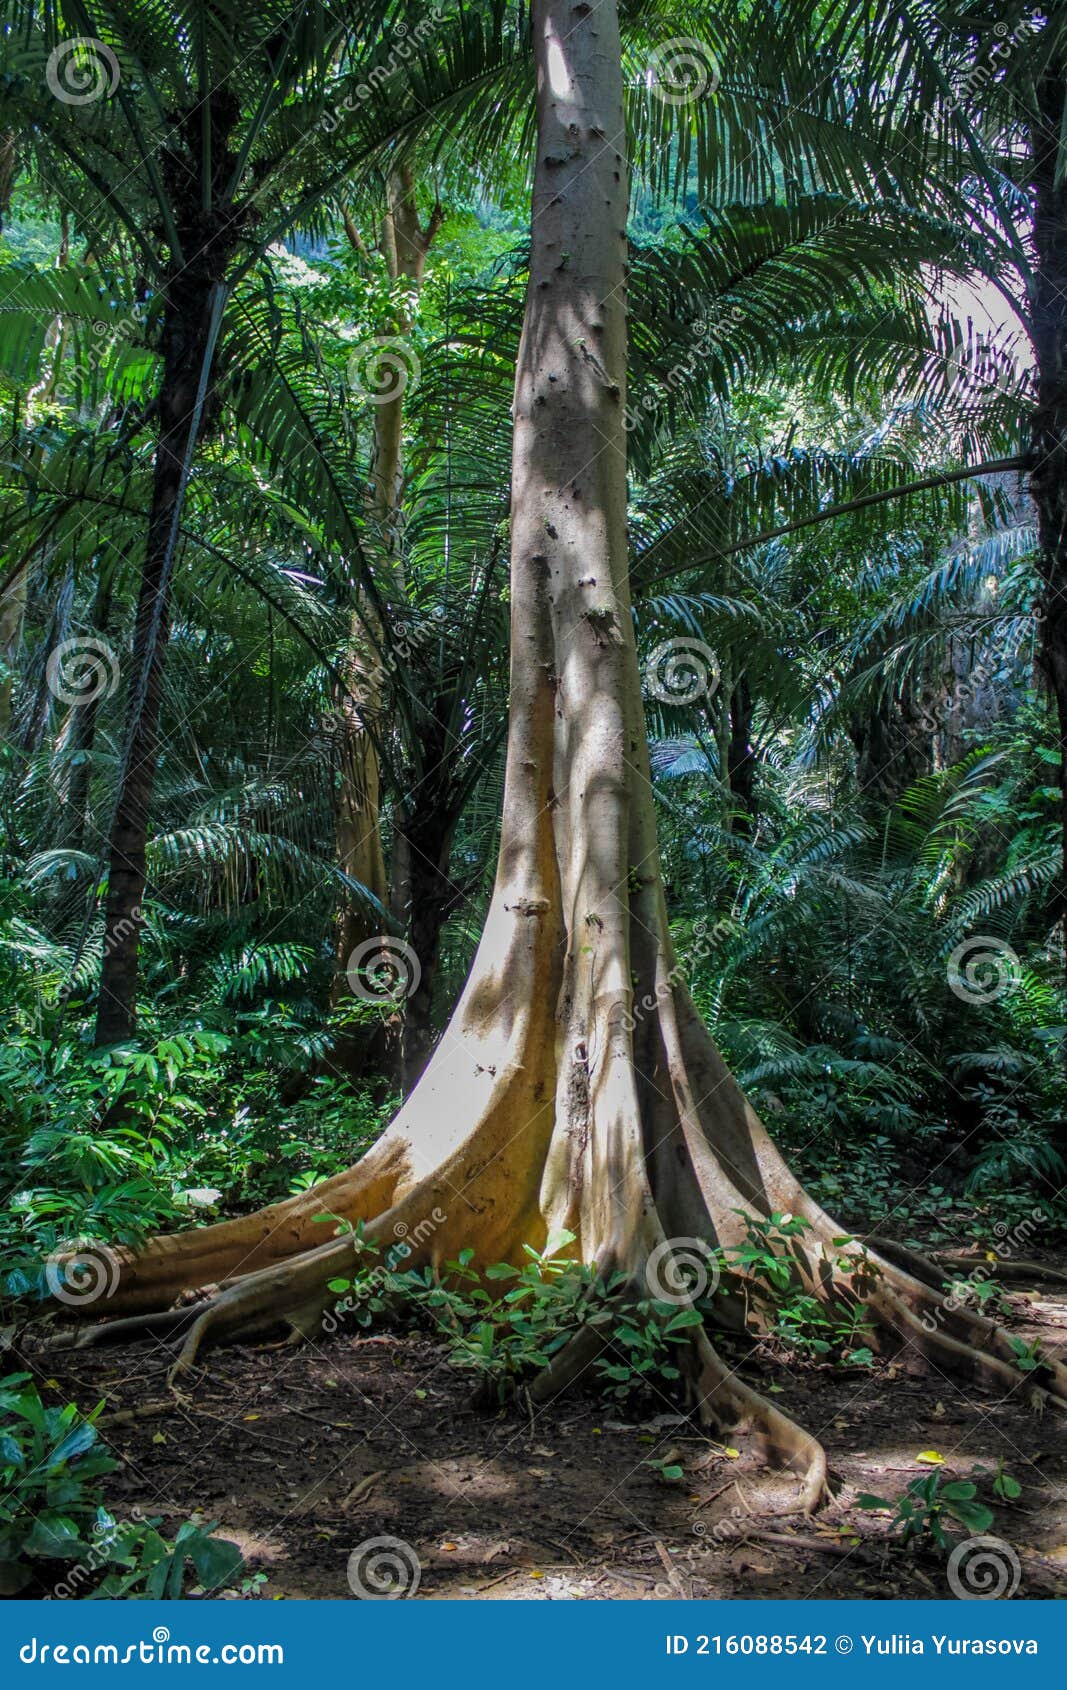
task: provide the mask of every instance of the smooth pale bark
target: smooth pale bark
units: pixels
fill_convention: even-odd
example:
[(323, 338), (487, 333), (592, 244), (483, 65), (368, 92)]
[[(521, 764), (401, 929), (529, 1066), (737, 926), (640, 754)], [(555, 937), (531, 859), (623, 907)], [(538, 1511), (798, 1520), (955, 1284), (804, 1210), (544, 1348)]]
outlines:
[[(318, 1215), (336, 1213), (385, 1244), (405, 1238), (409, 1265), (444, 1264), (470, 1245), (481, 1264), (518, 1259), (563, 1227), (575, 1235), (574, 1255), (625, 1277), (635, 1298), (657, 1294), (657, 1256), (676, 1266), (698, 1249), (738, 1247), (748, 1219), (786, 1210), (810, 1223), (795, 1256), (814, 1294), (868, 1303), (875, 1321), (921, 1355), (1006, 1389), (1018, 1383), (1007, 1340), (986, 1320), (941, 1308), (938, 1273), (912, 1257), (903, 1268), (839, 1238), (841, 1230), (800, 1187), (724, 1065), (680, 980), (668, 932), (627, 579), (624, 401), (627, 195), (619, 40), (614, 5), (535, 0), (533, 22), (538, 71), (538, 133), (529, 293), (515, 389), (512, 524), (512, 674), (504, 812), (497, 880), (483, 938), (458, 1008), (420, 1083), (388, 1131), (357, 1166), (310, 1192), (246, 1218), (163, 1241), (123, 1263), (111, 1310), (165, 1310), (182, 1289), (224, 1280), (206, 1305), (133, 1322), (160, 1331), (189, 1329), (178, 1367), (190, 1365), (201, 1342), (279, 1325), (314, 1332), (331, 1300), (327, 1279), (351, 1271), (360, 1248), (347, 1233), (324, 1245)], [(699, 1325), (688, 1348), (688, 1381), (703, 1421), (721, 1426), (747, 1423), (773, 1455), (801, 1472), (806, 1508), (825, 1496), (826, 1464), (820, 1446), (736, 1376)], [(564, 1387), (596, 1353), (597, 1330), (589, 1328), (536, 1379), (541, 1396)], [(735, 1288), (715, 1306), (719, 1324), (741, 1328), (746, 1304)], [(1042, 1383), (1067, 1397), (1067, 1374), (1050, 1364)], [(132, 1325), (121, 1321), (92, 1335), (123, 1335)]]

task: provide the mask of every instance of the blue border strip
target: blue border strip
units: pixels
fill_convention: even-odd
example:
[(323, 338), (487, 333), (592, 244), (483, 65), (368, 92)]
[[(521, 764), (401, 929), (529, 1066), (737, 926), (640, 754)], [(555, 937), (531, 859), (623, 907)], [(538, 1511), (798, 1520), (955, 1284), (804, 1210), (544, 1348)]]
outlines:
[(520, 1687), (536, 1679), (568, 1683), (580, 1669), (646, 1690), (664, 1686), (736, 1684), (746, 1690), (816, 1685), (822, 1690), (862, 1681), (897, 1686), (991, 1683), (1063, 1684), (1067, 1646), (1067, 1610), (1063, 1603), (962, 1601), (810, 1602), (767, 1601), (441, 1602), (214, 1601), (95, 1603), (9, 1602), (0, 1607), (0, 1680), (7, 1686), (137, 1681), (254, 1676), (281, 1687), (329, 1674), (404, 1690), (419, 1678), (438, 1690), (473, 1690), (511, 1676)]

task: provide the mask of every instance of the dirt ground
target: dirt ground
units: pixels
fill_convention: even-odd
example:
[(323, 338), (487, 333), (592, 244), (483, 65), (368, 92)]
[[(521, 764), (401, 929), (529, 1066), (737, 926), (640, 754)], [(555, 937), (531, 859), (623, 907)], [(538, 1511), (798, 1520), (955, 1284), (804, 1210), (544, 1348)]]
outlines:
[[(165, 1387), (169, 1353), (159, 1346), (51, 1352), (30, 1357), (47, 1400), (76, 1400), (85, 1411), (107, 1399), (100, 1430), (124, 1466), (107, 1485), (108, 1501), (119, 1517), (135, 1508), (161, 1517), (168, 1532), (197, 1511), (242, 1547), (257, 1597), (352, 1599), (345, 1571), (351, 1551), (374, 1537), (402, 1538), (422, 1564), (417, 1599), (928, 1598), (949, 1596), (943, 1556), (909, 1550), (887, 1537), (887, 1520), (855, 1508), (857, 1491), (896, 1496), (928, 1469), (914, 1460), (920, 1452), (937, 1450), (957, 1477), (1002, 1463), (1023, 1488), (1017, 1503), (996, 1505), (995, 1533), (1015, 1547), (1021, 1562), (1020, 1598), (1067, 1596), (1067, 1427), (1060, 1412), (1032, 1413), (1025, 1383), (1005, 1402), (908, 1369), (906, 1354), (854, 1371), (747, 1364), (746, 1375), (776, 1389), (774, 1401), (823, 1439), (837, 1497), (813, 1522), (791, 1512), (796, 1483), (767, 1469), (741, 1433), (735, 1446), (710, 1439), (663, 1397), (635, 1416), (579, 1389), (532, 1415), (516, 1407), (486, 1413), (472, 1407), (470, 1379), (451, 1370), (441, 1345), (424, 1335), (341, 1335), (323, 1343), (294, 1347), (216, 1349), (181, 1399)], [(1067, 1301), (1036, 1291), (1018, 1332), (1062, 1348), (1067, 1340)], [(665, 1480), (654, 1463), (682, 1465), (683, 1480)]]

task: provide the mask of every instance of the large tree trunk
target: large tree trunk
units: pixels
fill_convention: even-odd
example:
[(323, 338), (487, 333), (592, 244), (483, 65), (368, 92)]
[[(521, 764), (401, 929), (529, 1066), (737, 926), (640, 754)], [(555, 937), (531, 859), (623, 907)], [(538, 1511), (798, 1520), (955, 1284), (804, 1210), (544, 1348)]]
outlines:
[(221, 240), (176, 270), (168, 286), (162, 335), (163, 369), (158, 402), (159, 429), (145, 557), (135, 620), (124, 761), (109, 842), (103, 954), (95, 1033), (97, 1047), (127, 1040), (135, 1031), (137, 974), (150, 807), (159, 747), (159, 727), (166, 653), (170, 627), (173, 528), (183, 486), (184, 468), (202, 422), (199, 398), (204, 382), (204, 364), (212, 361), (211, 335), (217, 290), (221, 286), (230, 246)]
[[(512, 676), (504, 810), (497, 881), (483, 937), (459, 1006), (421, 1081), (386, 1134), (356, 1167), (307, 1193), (244, 1219), (158, 1242), (123, 1264), (109, 1310), (164, 1310), (183, 1288), (226, 1280), (207, 1304), (150, 1321), (156, 1329), (190, 1327), (178, 1366), (189, 1365), (203, 1339), (250, 1333), (287, 1320), (296, 1330), (315, 1331), (330, 1300), (327, 1279), (350, 1270), (360, 1247), (349, 1233), (321, 1245), (322, 1212), (365, 1223), (369, 1239), (409, 1241), (408, 1265), (443, 1264), (469, 1245), (480, 1263), (517, 1259), (564, 1228), (576, 1236), (572, 1252), (607, 1275), (620, 1273), (635, 1297), (688, 1298), (681, 1268), (694, 1261), (707, 1284), (713, 1250), (742, 1244), (748, 1219), (787, 1211), (809, 1222), (796, 1256), (813, 1293), (863, 1301), (911, 1350), (1008, 1388), (1017, 1382), (1006, 1340), (986, 1321), (941, 1309), (936, 1286), (850, 1243), (798, 1184), (725, 1067), (681, 980), (668, 932), (627, 579), (624, 399), (627, 193), (619, 38), (614, 4), (534, 0), (538, 131), (529, 291), (515, 392), (512, 521)], [(689, 1380), (701, 1418), (719, 1426), (748, 1422), (773, 1453), (802, 1472), (806, 1507), (825, 1495), (826, 1465), (820, 1446), (737, 1377), (698, 1324), (688, 1351)], [(537, 1377), (540, 1395), (560, 1389), (588, 1360), (604, 1331), (590, 1326)], [(733, 1294), (715, 1304), (723, 1325), (743, 1326), (743, 1299)], [(1067, 1395), (1064, 1371), (1048, 1369), (1053, 1390)]]
[(1033, 242), (1036, 262), (1030, 325), (1038, 372), (1038, 396), (1032, 436), (1034, 466), (1029, 486), (1038, 513), (1040, 570), (1042, 575), (1041, 636), (1042, 665), (1056, 708), (1060, 753), (1062, 855), (1060, 869), (1053, 886), (1051, 918), (1060, 923), (1067, 969), (1067, 586), (1067, 270), (1067, 183), (1060, 163), (1067, 65), (1053, 58), (1037, 86), (1037, 110), (1031, 132), (1034, 203)]

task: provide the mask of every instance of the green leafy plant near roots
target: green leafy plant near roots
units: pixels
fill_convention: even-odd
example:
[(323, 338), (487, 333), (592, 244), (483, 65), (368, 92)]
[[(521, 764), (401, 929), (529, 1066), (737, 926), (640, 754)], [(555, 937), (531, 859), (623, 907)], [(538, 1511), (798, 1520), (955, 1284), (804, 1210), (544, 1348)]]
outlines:
[[(518, 1393), (584, 1326), (599, 1331), (606, 1341), (605, 1353), (596, 1356), (589, 1376), (598, 1389), (621, 1404), (656, 1391), (673, 1391), (682, 1377), (675, 1356), (708, 1311), (710, 1298), (693, 1282), (691, 1298), (620, 1298), (626, 1287), (625, 1275), (600, 1276), (593, 1265), (576, 1263), (565, 1253), (574, 1236), (564, 1231), (548, 1241), (542, 1252), (525, 1245), (523, 1267), (498, 1262), (481, 1268), (470, 1248), (445, 1265), (446, 1282), (429, 1267), (409, 1272), (400, 1267), (407, 1250), (402, 1242), (383, 1253), (356, 1229), (362, 1269), (355, 1277), (331, 1280), (329, 1289), (338, 1300), (328, 1326), (348, 1317), (365, 1326), (389, 1318), (416, 1321), (445, 1336), (451, 1365), (476, 1376), (483, 1396), (501, 1402)], [(807, 1230), (804, 1221), (774, 1213), (766, 1222), (751, 1223), (746, 1244), (708, 1257), (723, 1274), (743, 1266), (751, 1299), (751, 1315), (771, 1342), (800, 1357), (852, 1366), (869, 1366), (874, 1356), (859, 1340), (871, 1333), (865, 1306), (828, 1305), (808, 1296), (787, 1247)]]
[(173, 1541), (160, 1534), (158, 1519), (119, 1520), (106, 1508), (98, 1481), (117, 1470), (119, 1464), (101, 1445), (96, 1422), (104, 1403), (84, 1417), (72, 1403), (60, 1407), (44, 1406), (30, 1374), (13, 1374), (0, 1380), (0, 1595), (49, 1594), (87, 1598), (177, 1598), (184, 1595), (191, 1576), (205, 1593), (230, 1585), (242, 1562), (241, 1553), (233, 1543), (212, 1537), (213, 1523), (184, 1522)]
[(395, 1103), (326, 1073), (309, 1076), (292, 1101), (283, 1094), (284, 1063), (261, 1044), (261, 1028), (237, 1038), (203, 1027), (96, 1052), (74, 1037), (52, 1037), (19, 1025), (0, 1051), (0, 1158), (13, 1195), (0, 1218), (0, 1298), (29, 1312), (50, 1292), (45, 1263), (58, 1251), (106, 1240), (109, 1246), (137, 1247), (152, 1232), (235, 1212), (249, 1201), (268, 1202), (311, 1187), (341, 1170), (376, 1138)]
[(994, 1512), (978, 1499), (978, 1486), (972, 1481), (944, 1477), (940, 1468), (910, 1482), (901, 1496), (893, 1500), (862, 1492), (857, 1498), (857, 1506), (869, 1510), (888, 1510), (892, 1516), (889, 1531), (898, 1534), (903, 1542), (909, 1544), (926, 1538), (943, 1550), (952, 1547), (950, 1531), (953, 1524), (968, 1536), (988, 1533), (994, 1522)]
[(993, 1473), (977, 1464), (966, 1479), (950, 1473), (937, 1451), (926, 1452), (916, 1459), (930, 1464), (932, 1470), (910, 1481), (903, 1492), (894, 1499), (861, 1492), (855, 1500), (860, 1509), (889, 1513), (888, 1531), (906, 1545), (929, 1543), (944, 1552), (952, 1548), (957, 1532), (974, 1537), (989, 1532), (995, 1521), (994, 1511), (980, 1498), (980, 1483), (990, 1479), (994, 1501), (1010, 1506), (1022, 1496), (1022, 1484), (1005, 1470), (1002, 1458)]
[[(592, 1376), (614, 1399), (625, 1400), (659, 1381), (675, 1382), (680, 1374), (671, 1361), (672, 1349), (700, 1319), (698, 1312), (653, 1299), (628, 1305), (622, 1320), (614, 1301), (623, 1284), (621, 1275), (600, 1279), (592, 1266), (577, 1264), (562, 1253), (574, 1238), (562, 1231), (539, 1252), (526, 1245), (524, 1266), (499, 1263), (479, 1269), (469, 1248), (446, 1264), (447, 1285), (429, 1267), (408, 1273), (377, 1262), (378, 1250), (361, 1240), (368, 1265), (355, 1278), (333, 1280), (329, 1288), (340, 1300), (339, 1308), (363, 1325), (392, 1314), (422, 1322), (446, 1337), (451, 1365), (476, 1377), (482, 1397), (503, 1402), (522, 1388), (584, 1325), (607, 1332), (612, 1356), (597, 1358)], [(393, 1246), (386, 1259), (394, 1263), (403, 1259), (403, 1246)]]

